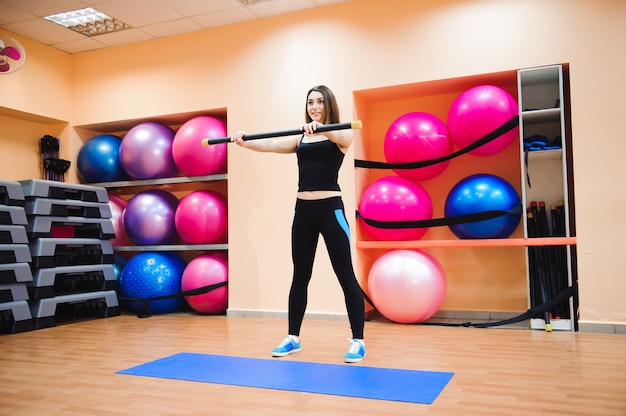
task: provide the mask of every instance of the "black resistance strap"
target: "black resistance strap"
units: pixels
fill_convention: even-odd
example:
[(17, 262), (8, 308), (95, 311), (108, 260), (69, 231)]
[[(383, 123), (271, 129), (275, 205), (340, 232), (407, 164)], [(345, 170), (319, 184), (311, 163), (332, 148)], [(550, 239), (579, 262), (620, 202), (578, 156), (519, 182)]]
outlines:
[(494, 140), (503, 134), (511, 130), (519, 125), (519, 116), (516, 116), (480, 139), (465, 147), (451, 154), (430, 160), (402, 163), (390, 163), (361, 160), (355, 159), (355, 167), (360, 168), (387, 169), (414, 169), (429, 166), (449, 160), (469, 152)]
[(491, 210), (474, 213), (442, 218), (410, 221), (382, 221), (365, 218), (356, 210), (356, 218), (362, 220), (367, 224), (376, 228), (388, 229), (419, 228), (444, 226), (474, 222), (487, 220), (499, 217), (503, 215), (512, 214), (520, 215), (522, 211), (521, 204), (507, 210)]
[[(535, 318), (542, 318), (544, 314), (571, 297), (575, 297), (577, 294), (577, 283), (574, 283), (550, 300), (542, 304), (530, 309), (523, 313), (517, 316), (503, 320), (483, 323), (473, 323), (469, 322), (457, 323), (435, 322), (422, 322), (416, 323), (420, 325), (447, 326), (454, 327), (466, 327), (485, 328), (497, 326), (508, 325), (530, 319)], [(366, 293), (362, 290), (365, 300), (377, 311), (376, 307)]]
[(226, 281), (201, 287), (168, 295), (164, 295), (150, 298), (142, 298), (119, 296), (117, 299), (128, 302), (139, 302), (142, 304), (140, 310), (137, 315), (140, 318), (146, 318), (152, 316), (152, 311), (150, 306), (150, 302), (174, 298), (179, 297), (192, 296), (204, 294), (221, 287), (225, 286), (229, 283)]

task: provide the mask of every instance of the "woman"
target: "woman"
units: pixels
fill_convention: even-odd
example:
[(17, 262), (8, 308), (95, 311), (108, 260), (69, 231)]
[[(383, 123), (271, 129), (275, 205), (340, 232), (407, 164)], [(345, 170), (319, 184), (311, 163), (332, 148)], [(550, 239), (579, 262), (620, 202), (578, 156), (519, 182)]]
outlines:
[(315, 252), (320, 233), (324, 239), (332, 265), (343, 291), (352, 334), (349, 348), (344, 358), (347, 363), (360, 362), (365, 356), (366, 352), (363, 338), (365, 314), (364, 309), (364, 297), (353, 270), (350, 248), (349, 231), (338, 181), (338, 172), (346, 152), (353, 140), (350, 130), (339, 130), (322, 133), (315, 133), (320, 125), (339, 123), (339, 112), (335, 96), (328, 87), (321, 85), (308, 90), (305, 111), (306, 122), (301, 128), (304, 134), (281, 139), (244, 140), (246, 132), (237, 132), (232, 135), (232, 141), (245, 148), (261, 152), (297, 153), (299, 176), (297, 197), (292, 229), (292, 257), (294, 268), (288, 303), (288, 335), (272, 352), (273, 357), (283, 357), (301, 350), (300, 331), (307, 304), (307, 292), (312, 273)]

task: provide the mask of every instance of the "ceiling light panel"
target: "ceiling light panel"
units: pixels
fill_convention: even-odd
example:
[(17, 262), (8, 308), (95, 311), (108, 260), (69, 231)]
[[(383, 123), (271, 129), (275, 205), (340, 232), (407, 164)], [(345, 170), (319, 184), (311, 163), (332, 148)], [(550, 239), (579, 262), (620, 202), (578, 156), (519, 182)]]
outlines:
[(85, 8), (77, 10), (46, 16), (44, 18), (55, 23), (80, 33), (86, 36), (92, 36), (124, 30), (130, 28), (131, 26), (92, 8)]

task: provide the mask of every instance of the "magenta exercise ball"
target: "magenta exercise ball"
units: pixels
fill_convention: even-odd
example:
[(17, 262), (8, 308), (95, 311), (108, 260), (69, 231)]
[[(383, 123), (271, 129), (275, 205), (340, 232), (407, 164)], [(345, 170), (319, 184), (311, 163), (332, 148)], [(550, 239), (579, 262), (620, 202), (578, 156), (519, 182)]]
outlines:
[(202, 144), (202, 140), (208, 138), (217, 138), (226, 136), (226, 128), (224, 122), (219, 119), (208, 116), (200, 116), (191, 119), (184, 123), (177, 131), (174, 137), (172, 151), (174, 160), (181, 172), (188, 176), (195, 176), (208, 175), (226, 172), (227, 150), (227, 143), (204, 146)]
[(175, 212), (175, 224), (177, 232), (183, 241), (188, 244), (204, 244), (225, 243), (227, 239), (227, 207), (226, 198), (217, 192), (210, 190), (198, 190), (190, 193), (182, 198)]
[[(228, 281), (228, 270), (227, 261), (224, 256), (205, 254), (197, 257), (190, 261), (183, 272), (181, 280), (181, 285), (182, 291), (187, 291), (215, 284), (223, 283)], [(185, 299), (191, 308), (200, 313), (205, 314), (221, 314), (225, 313), (228, 303), (228, 290), (226, 284), (206, 293), (197, 295), (185, 296)]]
[[(453, 143), (450, 139), (446, 125), (437, 116), (423, 112), (411, 112), (402, 115), (392, 122), (386, 133), (384, 141), (384, 152), (387, 163), (403, 163), (432, 160), (451, 154), (453, 150)], [(450, 162), (450, 160), (423, 167), (414, 169), (394, 169), (395, 174), (414, 181), (431, 179), (439, 175), (446, 169)]]
[(129, 238), (135, 243), (139, 245), (147, 245), (170, 244), (175, 243), (178, 237), (175, 227), (175, 213), (178, 203), (178, 199), (172, 194), (166, 191), (157, 189), (155, 190), (148, 190), (139, 192), (129, 200), (123, 214), (123, 224)]
[(120, 148), (120, 160), (123, 167), (130, 177), (135, 180), (155, 179), (160, 178), (173, 177), (178, 175), (179, 170), (174, 161), (172, 153), (172, 145), (175, 133), (171, 128), (162, 124), (153, 122), (145, 122), (137, 125), (132, 128), (124, 135)]
[[(506, 91), (501, 88), (491, 85), (482, 85), (467, 90), (458, 96), (454, 101), (449, 110), (447, 122), (449, 132), (454, 143), (460, 148), (464, 148), (485, 136), (518, 115), (518, 108), (517, 101)], [(477, 156), (489, 156), (501, 152), (513, 142), (519, 139), (519, 129), (516, 127), (486, 144), (469, 152), (471, 154)]]
[[(405, 178), (394, 176), (387, 176), (377, 180), (367, 187), (362, 196), (358, 206), (360, 216), (366, 219), (389, 222), (426, 220), (432, 219), (433, 211), (432, 201), (427, 191), (420, 185)], [(374, 239), (387, 241), (420, 240), (429, 228), (407, 228), (389, 229), (376, 227), (369, 225), (360, 219), (365, 232)]]
[(109, 195), (109, 200), (108, 204), (111, 211), (111, 218), (115, 235), (115, 238), (111, 239), (110, 241), (113, 246), (122, 246), (129, 245), (131, 242), (124, 228), (122, 216), (128, 202), (124, 198), (114, 195)]
[(416, 323), (425, 321), (432, 317), (440, 308), (446, 295), (447, 283), (444, 271), (441, 265), (435, 257), (423, 250), (413, 249), (415, 250), (393, 250), (384, 254), (375, 261), (368, 274), (368, 291), (376, 309), (384, 316), (392, 321), (399, 323)]

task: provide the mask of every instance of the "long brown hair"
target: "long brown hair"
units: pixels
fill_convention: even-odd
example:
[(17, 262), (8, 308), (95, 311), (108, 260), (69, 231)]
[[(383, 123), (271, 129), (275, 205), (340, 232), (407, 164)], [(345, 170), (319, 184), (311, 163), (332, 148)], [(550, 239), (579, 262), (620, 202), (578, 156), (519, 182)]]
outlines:
[(325, 85), (320, 85), (312, 87), (306, 94), (307, 100), (305, 103), (305, 118), (307, 123), (311, 122), (312, 120), (309, 115), (307, 109), (307, 104), (310, 93), (314, 91), (319, 92), (322, 94), (324, 101), (324, 109), (322, 121), (322, 124), (330, 124), (339, 123), (340, 119), (339, 110), (334, 93)]

